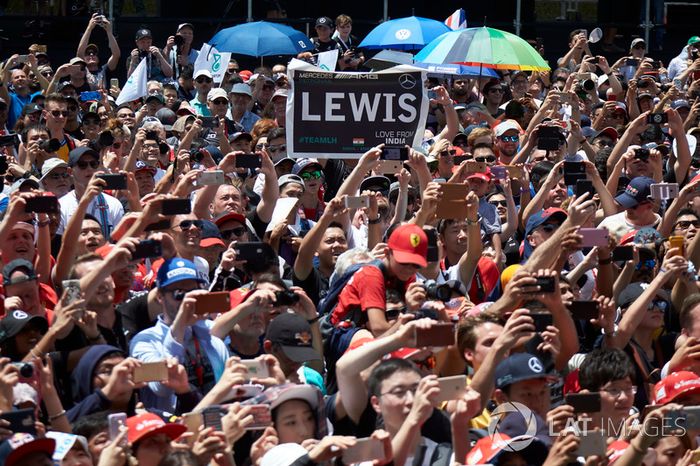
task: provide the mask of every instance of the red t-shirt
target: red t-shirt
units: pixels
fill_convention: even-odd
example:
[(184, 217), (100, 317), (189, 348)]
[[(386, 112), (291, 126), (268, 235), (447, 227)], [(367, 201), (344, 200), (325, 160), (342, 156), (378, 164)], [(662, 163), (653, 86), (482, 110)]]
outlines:
[[(364, 266), (351, 277), (338, 297), (338, 302), (331, 316), (331, 323), (335, 325), (349, 317), (352, 310), (359, 307), (363, 313), (371, 308), (386, 309), (386, 288), (387, 284), (384, 276), (381, 270), (374, 266)], [(404, 291), (415, 279), (415, 277), (403, 285)], [(390, 281), (389, 285), (398, 285), (398, 282)]]

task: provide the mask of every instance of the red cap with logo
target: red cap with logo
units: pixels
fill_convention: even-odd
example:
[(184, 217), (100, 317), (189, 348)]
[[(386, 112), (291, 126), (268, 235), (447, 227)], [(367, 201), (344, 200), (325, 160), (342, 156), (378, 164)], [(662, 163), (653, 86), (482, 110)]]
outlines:
[(427, 237), (422, 228), (414, 224), (405, 224), (396, 228), (392, 233), (388, 241), (388, 247), (392, 252), (397, 262), (404, 264), (414, 264), (423, 267), (427, 267), (427, 256), (428, 242)]
[(155, 414), (151, 413), (145, 413), (127, 418), (126, 423), (128, 430), (128, 441), (132, 445), (147, 437), (161, 433), (167, 435), (171, 440), (175, 440), (187, 430), (187, 427), (181, 424), (170, 423), (166, 423), (162, 418)]
[(682, 395), (694, 393), (700, 393), (700, 377), (695, 373), (688, 371), (679, 371), (670, 374), (655, 385), (654, 390), (654, 404), (659, 405), (670, 403)]

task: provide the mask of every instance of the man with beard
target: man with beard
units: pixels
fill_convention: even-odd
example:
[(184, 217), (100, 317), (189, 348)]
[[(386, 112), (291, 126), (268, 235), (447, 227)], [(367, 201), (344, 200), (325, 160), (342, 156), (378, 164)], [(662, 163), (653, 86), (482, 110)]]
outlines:
[[(293, 267), (293, 283), (305, 290), (316, 306), (328, 290), (330, 277), (334, 270), (338, 256), (348, 249), (346, 233), (342, 225), (338, 223), (344, 209), (343, 200), (335, 197), (329, 204), (314, 226), (308, 232), (302, 241)], [(318, 257), (318, 266), (314, 267), (314, 257)]]
[(519, 146), (519, 136), (521, 129), (517, 122), (513, 120), (506, 120), (495, 127), (496, 147), (498, 151), (498, 159), (500, 164), (509, 165), (517, 153)]
[(470, 92), (469, 84), (469, 80), (463, 79), (455, 79), (452, 84), (451, 95), (453, 101), (457, 103), (461, 103), (465, 104), (469, 102), (469, 90)]
[[(78, 46), (76, 55), (85, 61), (86, 65), (86, 78), (91, 90), (105, 89), (109, 89), (107, 78), (108, 73), (116, 71), (121, 53), (116, 39), (113, 33), (111, 22), (104, 16), (98, 13), (94, 13), (91, 18)], [(89, 43), (90, 37), (94, 29), (99, 26), (103, 28), (106, 33), (111, 53), (110, 57), (105, 65), (100, 66), (99, 49), (97, 45)]]

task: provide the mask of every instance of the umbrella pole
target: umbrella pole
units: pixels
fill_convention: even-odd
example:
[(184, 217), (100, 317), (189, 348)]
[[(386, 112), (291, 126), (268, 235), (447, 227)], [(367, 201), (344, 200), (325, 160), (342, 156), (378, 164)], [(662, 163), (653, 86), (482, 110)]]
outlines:
[(481, 91), (480, 82), (482, 73), (482, 69), (483, 65), (480, 61), (479, 71), (479, 75), (477, 79), (477, 96), (479, 103), (481, 103), (480, 100), (482, 96), (481, 95)]

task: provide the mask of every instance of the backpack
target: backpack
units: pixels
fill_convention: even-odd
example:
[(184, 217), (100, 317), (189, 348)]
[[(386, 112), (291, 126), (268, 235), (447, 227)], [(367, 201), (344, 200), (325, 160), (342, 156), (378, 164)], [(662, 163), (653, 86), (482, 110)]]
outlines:
[(326, 295), (319, 301), (318, 310), (319, 315), (324, 316), (332, 314), (338, 302), (339, 295), (356, 272), (366, 266), (372, 266), (380, 269), (383, 275), (386, 276), (386, 268), (382, 260), (376, 259), (372, 261), (351, 265), (342, 276), (333, 280)]

